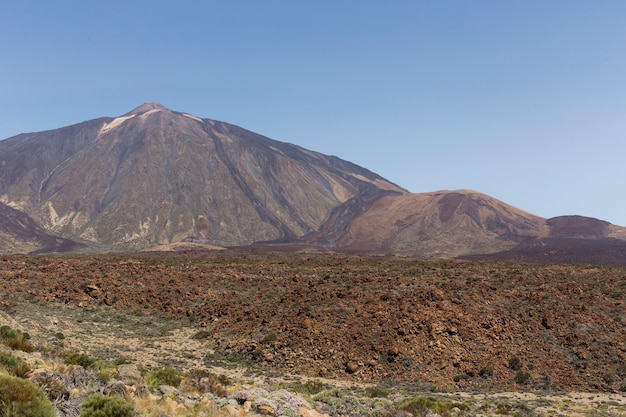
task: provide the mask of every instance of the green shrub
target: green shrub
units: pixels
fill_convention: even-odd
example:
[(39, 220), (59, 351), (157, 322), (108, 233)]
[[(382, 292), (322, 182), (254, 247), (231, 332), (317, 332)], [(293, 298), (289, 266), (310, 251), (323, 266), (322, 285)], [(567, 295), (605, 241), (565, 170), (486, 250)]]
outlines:
[(80, 407), (80, 417), (133, 417), (135, 414), (132, 406), (119, 397), (111, 397), (98, 393), (91, 395), (84, 400)]
[(11, 327), (6, 325), (2, 325), (1, 327), (0, 325), (0, 336), (2, 339), (7, 338), (15, 337), (16, 333), (15, 334), (15, 330), (11, 329)]
[(457, 374), (453, 377), (453, 381), (458, 383), (459, 382), (463, 380), (466, 380), (470, 378), (470, 376), (466, 374)]
[(113, 365), (116, 366), (127, 364), (132, 364), (133, 362), (132, 360), (128, 358), (121, 357), (113, 360)]
[(372, 386), (365, 389), (367, 395), (371, 398), (386, 398), (389, 396), (390, 392), (391, 391), (387, 388), (379, 385), (375, 386)]
[(13, 376), (5, 375), (0, 375), (0, 416), (5, 417), (56, 417), (56, 414), (50, 402), (43, 391), (30, 381)]
[(86, 369), (91, 367), (95, 364), (96, 360), (83, 353), (78, 353), (74, 352), (66, 355), (65, 357), (64, 364), (79, 365)]
[(528, 384), (531, 380), (531, 376), (530, 373), (521, 370), (516, 373), (515, 380), (516, 383), (522, 385)]
[(20, 350), (26, 352), (34, 352), (34, 347), (30, 341), (30, 336), (28, 333), (24, 333), (18, 330), (12, 329), (8, 326), (5, 325), (0, 327), (0, 337), (3, 344), (9, 347), (14, 350)]
[(233, 384), (233, 381), (228, 376), (221, 374), (219, 374), (217, 378), (220, 383), (225, 386), (229, 386)]
[(182, 375), (180, 371), (170, 367), (166, 367), (155, 371), (148, 375), (147, 380), (147, 384), (150, 388), (155, 389), (162, 385), (167, 385), (175, 387), (178, 387), (182, 379)]
[(116, 367), (110, 364), (105, 363), (98, 361), (92, 366), (97, 369), (97, 377), (100, 381), (105, 383), (108, 382), (117, 375), (117, 371)]
[(455, 406), (451, 403), (441, 402), (431, 397), (415, 397), (406, 401), (400, 406), (400, 410), (408, 412), (416, 416), (424, 416), (431, 412), (433, 412), (442, 415), (449, 415), (449, 411)]
[(262, 338), (261, 343), (269, 343), (273, 342), (277, 340), (277, 337), (275, 333), (270, 333), (268, 334), (267, 334)]
[(24, 360), (4, 351), (0, 351), (0, 368), (5, 369), (7, 373), (13, 376), (21, 377), (25, 377), (31, 370), (27, 363)]
[(488, 379), (493, 377), (494, 375), (494, 370), (492, 366), (488, 365), (480, 369), (479, 374), (482, 378)]
[(519, 370), (522, 368), (522, 362), (520, 358), (516, 356), (514, 356), (510, 358), (509, 363), (509, 368), (512, 370), (518, 371)]

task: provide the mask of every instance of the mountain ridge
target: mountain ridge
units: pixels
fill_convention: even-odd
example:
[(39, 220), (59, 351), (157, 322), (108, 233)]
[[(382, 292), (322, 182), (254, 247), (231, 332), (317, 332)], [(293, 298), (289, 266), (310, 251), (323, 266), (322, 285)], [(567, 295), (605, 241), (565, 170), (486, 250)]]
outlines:
[(22, 212), (50, 235), (87, 245), (92, 250), (135, 251), (184, 242), (195, 242), (212, 247), (244, 246), (253, 244), (308, 245), (330, 250), (426, 257), (450, 257), (494, 254), (513, 250), (530, 238), (543, 239), (566, 237), (573, 239), (626, 239), (626, 229), (604, 221), (580, 216), (563, 216), (547, 219), (526, 212), (485, 194), (470, 190), (445, 190), (426, 193), (412, 193), (365, 168), (339, 158), (318, 153), (287, 142), (280, 142), (231, 124), (172, 110), (157, 102), (147, 102), (118, 117), (103, 117), (52, 130), (18, 135), (0, 142), (0, 202)]

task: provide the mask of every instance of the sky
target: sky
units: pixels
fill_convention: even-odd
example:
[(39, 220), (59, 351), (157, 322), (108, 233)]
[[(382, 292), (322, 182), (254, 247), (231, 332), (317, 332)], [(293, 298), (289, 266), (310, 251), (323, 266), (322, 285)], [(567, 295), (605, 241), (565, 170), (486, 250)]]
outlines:
[(541, 217), (578, 214), (626, 226), (626, 151), (626, 0), (529, 0), (519, 1), (463, 0), (320, 0), (180, 1), (0, 0), (0, 139), (22, 133), (53, 129), (104, 116), (117, 117), (146, 102), (156, 101), (173, 110), (235, 124), (268, 137), (354, 162), (415, 193), (459, 189), (474, 189)]

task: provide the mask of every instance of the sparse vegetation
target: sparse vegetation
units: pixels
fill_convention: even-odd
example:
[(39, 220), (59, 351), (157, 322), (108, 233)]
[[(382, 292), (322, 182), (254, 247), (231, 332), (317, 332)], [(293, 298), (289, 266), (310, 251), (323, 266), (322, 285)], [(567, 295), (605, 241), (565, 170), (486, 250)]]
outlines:
[(408, 412), (415, 416), (425, 416), (431, 413), (436, 413), (442, 417), (446, 417), (450, 416), (450, 412), (455, 406), (455, 404), (435, 398), (431, 397), (418, 396), (407, 400), (401, 404), (398, 408), (402, 411)]

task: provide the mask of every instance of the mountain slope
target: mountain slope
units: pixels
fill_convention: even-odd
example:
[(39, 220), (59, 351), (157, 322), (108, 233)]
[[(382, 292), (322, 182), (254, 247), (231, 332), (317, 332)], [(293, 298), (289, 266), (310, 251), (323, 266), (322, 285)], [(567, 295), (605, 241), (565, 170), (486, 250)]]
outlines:
[(43, 252), (64, 252), (75, 251), (83, 246), (70, 240), (50, 235), (36, 222), (26, 214), (18, 210), (1, 203), (0, 204), (0, 241), (0, 253), (20, 253)]
[(113, 249), (138, 249), (160, 244), (193, 239), (220, 246), (243, 245), (258, 241), (296, 238), (317, 229), (332, 209), (362, 194), (374, 194), (386, 190), (401, 194), (404, 190), (367, 170), (345, 161), (272, 140), (232, 125), (169, 110), (157, 103), (147, 103), (118, 118), (103, 118), (52, 131), (21, 135), (0, 143), (0, 153), (4, 162), (0, 166), (0, 201), (22, 210), (51, 232), (70, 238), (99, 243)]

